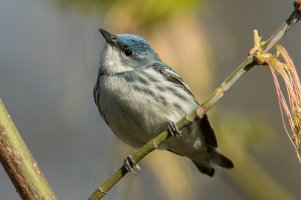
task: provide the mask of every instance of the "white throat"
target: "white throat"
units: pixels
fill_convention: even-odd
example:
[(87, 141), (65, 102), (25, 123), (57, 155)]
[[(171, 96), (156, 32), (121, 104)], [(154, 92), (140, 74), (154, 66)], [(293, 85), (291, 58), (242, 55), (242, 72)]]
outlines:
[(115, 48), (108, 44), (106, 44), (103, 51), (100, 56), (100, 68), (104, 71), (108, 73), (119, 73), (127, 71), (131, 71), (133, 68), (130, 67), (125, 64), (122, 60), (123, 59), (122, 56), (118, 50), (118, 49)]

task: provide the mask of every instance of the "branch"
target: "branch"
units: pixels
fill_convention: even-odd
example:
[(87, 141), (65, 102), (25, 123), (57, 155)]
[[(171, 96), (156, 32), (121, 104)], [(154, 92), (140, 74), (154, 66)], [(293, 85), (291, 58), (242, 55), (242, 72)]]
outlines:
[(55, 200), (56, 197), (52, 190), (49, 186), (47, 182), (39, 168), (36, 161), (33, 158), (31, 154), (15, 126), (10, 116), (7, 112), (0, 98), (0, 160), (3, 166), (14, 185), (21, 198), (25, 200), (35, 200), (40, 199)]
[[(186, 126), (192, 123), (199, 118), (202, 118), (207, 111), (211, 108), (223, 97), (225, 92), (229, 90), (233, 84), (237, 82), (239, 78), (256, 65), (257, 63), (256, 59), (250, 54), (235, 71), (228, 77), (225, 80), (213, 93), (202, 105), (176, 123), (178, 129), (180, 130)], [(262, 49), (266, 52), (270, 50), (273, 46), (277, 44), (282, 37), (301, 19), (301, 15), (298, 9), (300, 6), (300, 4), (295, 3), (300, 0), (296, 0), (294, 4), (295, 9), (289, 17), (269, 39), (263, 46)], [(89, 198), (89, 200), (96, 200), (100, 199), (122, 178), (128, 173), (127, 169), (123, 166), (113, 174), (103, 185), (99, 186)], [(133, 155), (133, 159), (136, 164), (147, 155), (157, 148), (163, 142), (171, 135), (166, 131), (164, 131), (156, 137), (148, 142)]]

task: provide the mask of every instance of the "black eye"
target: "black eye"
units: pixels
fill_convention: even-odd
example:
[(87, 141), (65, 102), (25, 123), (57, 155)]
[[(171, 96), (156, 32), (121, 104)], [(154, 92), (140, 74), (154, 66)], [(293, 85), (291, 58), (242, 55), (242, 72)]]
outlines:
[(132, 50), (128, 49), (127, 48), (124, 52), (126, 56), (131, 56), (133, 54)]

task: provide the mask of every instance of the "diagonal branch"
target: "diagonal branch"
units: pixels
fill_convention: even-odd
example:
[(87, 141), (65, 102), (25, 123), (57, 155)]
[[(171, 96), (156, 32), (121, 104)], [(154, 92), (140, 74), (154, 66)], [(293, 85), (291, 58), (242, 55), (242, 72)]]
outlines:
[(42, 173), (23, 140), (6, 110), (0, 98), (0, 160), (3, 166), (14, 185), (21, 198), (25, 200), (35, 200), (40, 199), (55, 200), (56, 197)]
[[(238, 79), (257, 64), (256, 59), (254, 59), (252, 55), (249, 55), (235, 71), (228, 77), (225, 80), (213, 93), (202, 105), (192, 112), (180, 120), (176, 124), (179, 130), (192, 123), (199, 118), (202, 118), (207, 111), (211, 108), (223, 97), (225, 92), (229, 90), (232, 86), (232, 85), (238, 81)], [(283, 36), (301, 19), (301, 15), (299, 11), (297, 6), (295, 4), (295, 9), (289, 17), (269, 39), (263, 46), (262, 49), (266, 52), (270, 50), (274, 45), (276, 45)], [(103, 185), (99, 186), (89, 198), (89, 200), (96, 200), (100, 199), (122, 178), (128, 173), (127, 169), (123, 166), (115, 172)], [(154, 150), (171, 135), (165, 130), (156, 137), (148, 142), (133, 155), (133, 159), (135, 163), (137, 163)]]

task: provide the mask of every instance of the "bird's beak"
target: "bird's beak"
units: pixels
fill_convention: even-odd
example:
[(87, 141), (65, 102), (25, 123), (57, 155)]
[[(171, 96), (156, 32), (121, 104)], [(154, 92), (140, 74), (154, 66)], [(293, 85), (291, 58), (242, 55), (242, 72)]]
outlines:
[(103, 29), (99, 29), (100, 32), (105, 39), (107, 43), (108, 43), (113, 46), (116, 46), (117, 39), (116, 41), (116, 36)]

